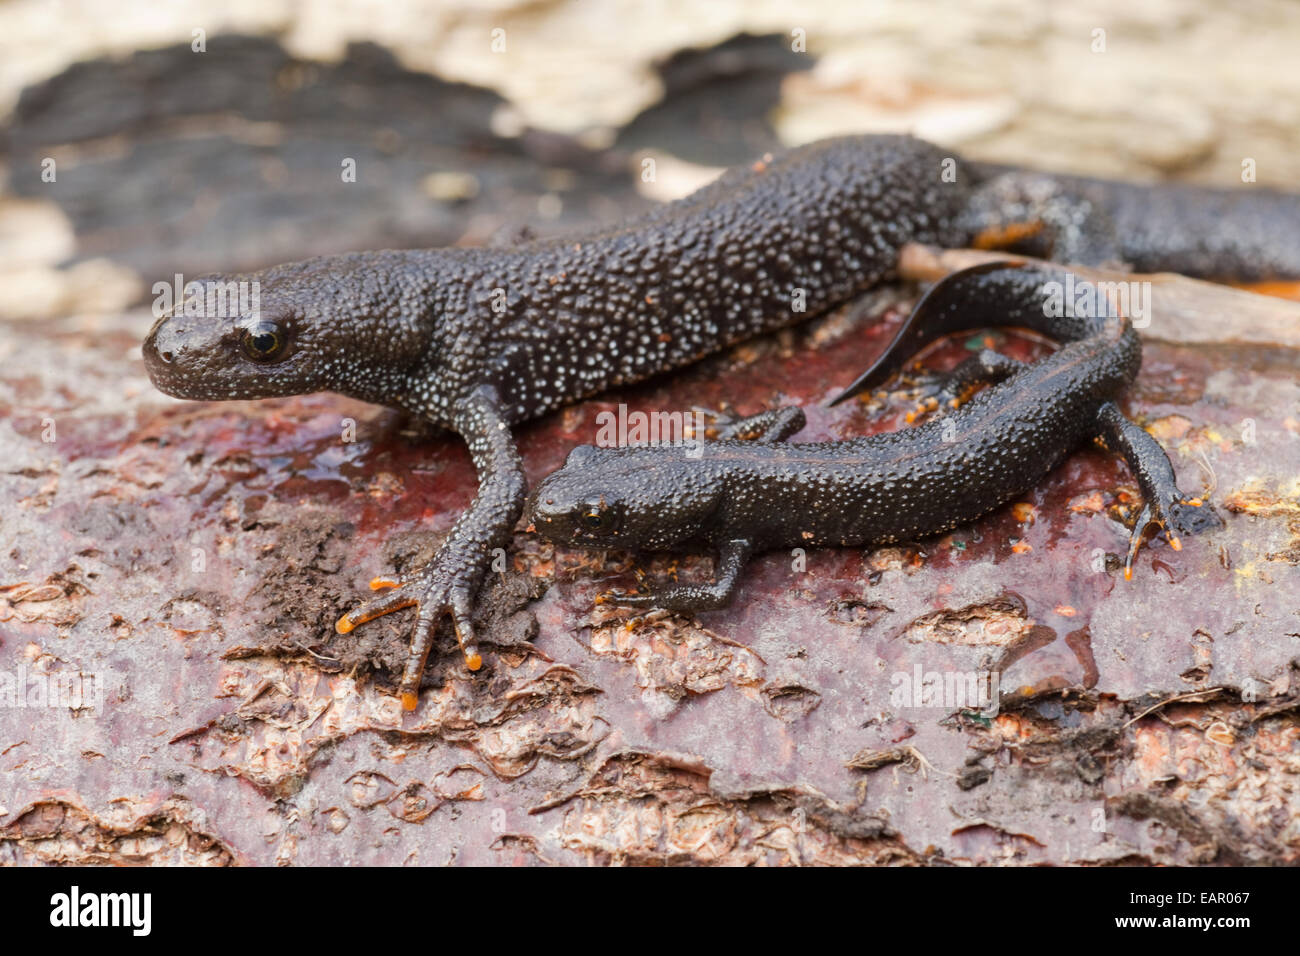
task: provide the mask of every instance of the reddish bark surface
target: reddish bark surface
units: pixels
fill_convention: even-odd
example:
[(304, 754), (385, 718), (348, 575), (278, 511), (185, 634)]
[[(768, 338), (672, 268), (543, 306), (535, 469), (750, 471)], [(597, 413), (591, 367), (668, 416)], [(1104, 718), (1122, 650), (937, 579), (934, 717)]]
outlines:
[[(366, 582), (426, 558), (470, 499), (476, 479), (459, 439), (422, 435), (393, 413), (328, 394), (258, 403), (186, 404), (159, 395), (145, 378), (138, 347), (153, 318), (144, 307), (120, 315), (0, 324), (0, 862), (259, 864), (288, 863), (930, 863), (1296, 862), (1300, 855), (1300, 740), (1295, 663), (1300, 653), (1300, 362), (1293, 347), (1150, 344), (1128, 407), (1167, 447), (1189, 492), (1208, 483), (1227, 528), (1173, 550), (1161, 539), (1142, 550), (1132, 582), (1117, 572), (1137, 494), (1126, 468), (1100, 449), (1082, 449), (1021, 501), (940, 539), (900, 547), (765, 554), (747, 567), (734, 606), (694, 618), (659, 614), (629, 626), (625, 610), (592, 607), (598, 589), (635, 584), (630, 556), (556, 552), (523, 529), (482, 603), (487, 667), (468, 674), (444, 632), (415, 713), (403, 713), (393, 693), (411, 623), (409, 610), (337, 636), (333, 621), (366, 593)], [(76, 230), (78, 258), (107, 256), (151, 282), (176, 270), (233, 268), (360, 246), (484, 241), (496, 228), (528, 221), (543, 193), (563, 212), (553, 231), (611, 219), (638, 206), (627, 155), (586, 151), (563, 137), (497, 138), (487, 121), (500, 98), (407, 72), (375, 47), (356, 47), (336, 66), (293, 62), (274, 41), (218, 38), (197, 66), (187, 46), (75, 67), (23, 99), (4, 133), (11, 194), (57, 205)], [(594, 440), (599, 410), (806, 407), (805, 441), (903, 427), (908, 397), (822, 408), (880, 350), (898, 319), (896, 290), (646, 385), (594, 400), (518, 430), (531, 481), (558, 465), (573, 445)], [(704, 52), (686, 62), (689, 109), (668, 100), (619, 135), (709, 163), (735, 160), (699, 146), (715, 140), (752, 155), (774, 138), (765, 122), (788, 57), (739, 76)], [(478, 195), (431, 195), (423, 182), (431, 169), (472, 172)], [(710, 574), (708, 556), (643, 563), (650, 576)], [(998, 713), (953, 694), (996, 671)], [(338, 155), (356, 156), (366, 175), (341, 189)], [(993, 344), (1023, 359), (1042, 346), (997, 333)], [(980, 341), (950, 343), (932, 362), (948, 366)], [(58, 186), (40, 180), (41, 157), (58, 153)], [(728, 126), (718, 127), (714, 80), (725, 84)]]
[[(391, 690), (410, 623), (406, 611), (340, 636), (330, 626), (375, 576), (418, 561), (450, 525), (474, 489), (473, 471), (457, 438), (410, 435), (397, 415), (328, 394), (259, 403), (180, 404), (151, 390), (135, 349), (150, 320), (140, 312), (115, 320), (14, 326), (0, 391), (5, 570), (0, 585), (0, 671), (47, 688), (35, 675), (85, 675), (104, 689), (92, 706), (0, 706), (0, 859), (236, 863), (640, 862), (645, 863), (1295, 861), (1300, 729), (1294, 711), (1300, 580), (1300, 388), (1291, 351), (1228, 352), (1150, 345), (1129, 407), (1168, 447), (1188, 490), (1211, 478), (1227, 529), (1173, 551), (1160, 539), (1143, 549), (1131, 583), (1116, 571), (1137, 492), (1124, 467), (1100, 449), (1082, 449), (1021, 502), (948, 536), (913, 546), (766, 554), (748, 567), (733, 607), (694, 618), (659, 614), (629, 627), (625, 610), (592, 608), (599, 587), (632, 584), (630, 557), (557, 551), (519, 531), (511, 566), (484, 594), (488, 667), (471, 676), (445, 634), (415, 714), (403, 714)], [(647, 411), (729, 406), (742, 413), (794, 401), (811, 412), (803, 441), (899, 428), (909, 399), (819, 407), (881, 348), (898, 312), (879, 322), (880, 296), (803, 329), (745, 345), (683, 373), (581, 405), (519, 430), (530, 480), (558, 465), (572, 445), (595, 438), (595, 413), (621, 403)], [(994, 716), (952, 696), (957, 681), (998, 672), (1002, 707)], [(644, 562), (650, 576), (709, 574), (705, 557)], [(995, 334), (998, 347), (1030, 359), (1042, 346)], [(932, 363), (953, 364), (972, 343), (952, 342)], [(948, 697), (923, 696), (936, 678)]]

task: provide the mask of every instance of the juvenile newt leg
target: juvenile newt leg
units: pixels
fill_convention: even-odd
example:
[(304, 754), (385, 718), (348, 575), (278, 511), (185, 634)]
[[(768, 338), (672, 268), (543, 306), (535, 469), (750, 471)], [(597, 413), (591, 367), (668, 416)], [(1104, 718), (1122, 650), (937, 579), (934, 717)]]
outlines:
[(740, 573), (752, 552), (751, 543), (746, 540), (737, 539), (725, 542), (720, 549), (715, 582), (708, 585), (686, 585), (670, 587), (646, 594), (630, 595), (615, 591), (606, 592), (598, 596), (597, 603), (604, 604), (609, 603), (632, 607), (653, 608), (688, 612), (714, 610), (725, 607), (729, 604)]
[(1222, 520), (1208, 503), (1184, 496), (1177, 487), (1173, 468), (1164, 450), (1150, 434), (1126, 418), (1114, 403), (1108, 401), (1099, 408), (1098, 415), (1101, 435), (1108, 448), (1122, 455), (1136, 478), (1145, 499), (1144, 506), (1133, 529), (1125, 565), (1125, 579), (1131, 579), (1133, 562), (1148, 524), (1155, 522), (1163, 527), (1171, 546), (1176, 550), (1182, 549), (1180, 537), (1197, 534), (1223, 526)]
[(468, 509), (457, 521), (432, 562), (396, 583), (376, 578), (371, 587), (394, 585), (388, 592), (346, 613), (335, 626), (340, 633), (347, 633), (360, 624), (405, 607), (418, 606), (415, 628), (400, 685), (403, 708), (415, 710), (420, 681), (432, 642), (435, 625), (442, 614), (450, 613), (467, 668), (475, 671), (483, 665), (471, 622), (473, 602), (496, 548), (503, 548), (508, 542), (525, 497), (525, 482), (520, 459), (493, 389), (482, 387), (472, 394), (459, 411), (455, 429), (465, 438), (480, 479), (479, 491)]
[(960, 407), (977, 386), (997, 384), (1025, 367), (1024, 363), (984, 347), (980, 352), (964, 360), (949, 373), (932, 376), (926, 386), (917, 408), (906, 416), (909, 422), (927, 412), (952, 410)]
[(717, 421), (721, 425), (716, 440), (748, 440), (756, 443), (769, 444), (786, 440), (804, 428), (806, 424), (806, 417), (802, 409), (794, 406), (787, 406), (758, 413), (754, 415), (734, 420), (719, 417)]

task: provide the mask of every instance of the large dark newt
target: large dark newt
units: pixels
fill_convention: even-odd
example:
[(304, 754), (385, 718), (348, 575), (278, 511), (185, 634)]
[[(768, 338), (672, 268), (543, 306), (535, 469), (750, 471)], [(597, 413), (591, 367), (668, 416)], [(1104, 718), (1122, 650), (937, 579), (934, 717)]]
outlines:
[[(683, 365), (732, 343), (824, 311), (893, 276), (898, 249), (909, 240), (944, 246), (1027, 238), (1065, 258), (1146, 261), (1145, 235), (1162, 232), (1158, 223), (1126, 237), (1112, 227), (1135, 194), (1119, 184), (1090, 184), (1087, 195), (1052, 189), (1044, 177), (963, 163), (939, 148), (908, 137), (882, 135), (824, 140), (729, 171), (713, 184), (631, 223), (589, 235), (524, 243), (514, 247), (365, 252), (306, 260), (253, 273), (200, 279), (198, 292), (209, 300), (234, 283), (257, 284), (257, 308), (182, 310), (157, 322), (144, 344), (145, 365), (157, 388), (177, 397), (202, 400), (247, 399), (329, 390), (406, 410), (463, 436), (480, 476), (479, 492), (429, 565), (339, 620), (340, 632), (400, 607), (418, 606), (415, 630), (401, 682), (404, 706), (413, 707), (436, 620), (450, 612), (468, 667), (479, 667), (469, 612), (494, 551), (506, 546), (527, 492), (510, 426), (594, 393)], [(1195, 197), (1158, 208), (1192, 210), (1171, 222), (1161, 252), (1172, 256), (1178, 243), (1197, 250), (1208, 233), (1223, 237), (1208, 273), (1258, 259), (1284, 277), (1300, 276), (1300, 198), (1280, 195), (1263, 209), (1253, 191), (1213, 194), (1156, 188), (1159, 195)]]
[[(914, 428), (851, 440), (796, 444), (783, 441), (804, 426), (799, 408), (781, 409), (729, 424), (728, 431), (754, 436), (701, 444), (575, 448), (563, 466), (538, 484), (526, 508), (537, 531), (557, 543), (584, 548), (642, 550), (713, 550), (719, 555), (715, 583), (678, 586), (647, 594), (601, 596), (623, 605), (689, 611), (716, 609), (729, 603), (740, 571), (750, 554), (776, 548), (875, 545), (939, 534), (983, 515), (1028, 490), (1084, 440), (1097, 436), (1126, 459), (1146, 499), (1131, 537), (1126, 576), (1143, 532), (1152, 521), (1162, 524), (1176, 548), (1181, 538), (1222, 524), (1209, 504), (1180, 494), (1169, 459), (1152, 436), (1124, 417), (1114, 402), (1138, 374), (1142, 347), (1129, 319), (1100, 295), (1098, 308), (1085, 316), (1057, 307), (1066, 275), (1021, 265), (994, 263), (966, 269), (940, 282), (922, 299), (882, 356), (837, 401), (886, 379), (928, 341), (949, 333), (997, 324), (1029, 328), (1065, 344), (1044, 360), (1026, 366), (987, 348), (958, 366), (939, 391), (956, 410)], [(996, 383), (963, 404), (959, 397), (979, 383)]]

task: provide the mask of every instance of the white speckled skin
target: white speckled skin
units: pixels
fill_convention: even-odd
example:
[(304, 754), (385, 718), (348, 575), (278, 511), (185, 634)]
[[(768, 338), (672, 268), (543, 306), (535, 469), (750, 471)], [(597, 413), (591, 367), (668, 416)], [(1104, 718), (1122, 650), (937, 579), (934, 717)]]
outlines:
[[(911, 138), (879, 136), (827, 140), (727, 174), (713, 184), (626, 226), (572, 239), (536, 241), (513, 247), (365, 253), (315, 259), (233, 279), (260, 282), (262, 315), (292, 328), (293, 353), (273, 366), (250, 362), (239, 349), (238, 331), (251, 320), (164, 318), (144, 345), (148, 368), (158, 388), (180, 397), (210, 400), (261, 397), (328, 389), (411, 411), (455, 429), (459, 402), (481, 384), (496, 387), (507, 421), (521, 421), (618, 384), (640, 379), (689, 362), (728, 344), (823, 311), (893, 274), (897, 249), (908, 240), (951, 244), (959, 238), (953, 224), (969, 193), (968, 184), (942, 181), (944, 152)], [(796, 289), (806, 296), (803, 313), (791, 306)]]

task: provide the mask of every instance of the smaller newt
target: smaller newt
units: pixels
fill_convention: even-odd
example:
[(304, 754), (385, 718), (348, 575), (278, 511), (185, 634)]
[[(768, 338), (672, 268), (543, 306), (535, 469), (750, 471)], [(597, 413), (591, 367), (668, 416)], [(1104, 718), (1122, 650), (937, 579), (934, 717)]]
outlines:
[[(579, 548), (683, 551), (713, 549), (718, 554), (716, 580), (711, 584), (675, 586), (647, 594), (607, 593), (598, 600), (629, 606), (687, 611), (716, 609), (728, 605), (743, 566), (751, 554), (776, 548), (875, 545), (939, 534), (984, 515), (1028, 490), (1085, 440), (1096, 437), (1127, 460), (1145, 500), (1130, 539), (1124, 575), (1131, 578), (1133, 558), (1149, 523), (1161, 524), (1176, 550), (1183, 538), (1223, 524), (1211, 505), (1180, 493), (1170, 461), (1153, 436), (1123, 416), (1115, 401), (1138, 375), (1142, 346), (1129, 318), (1106, 305), (1089, 317), (1046, 308), (1050, 282), (1064, 282), (1065, 272), (997, 261), (958, 272), (934, 286), (917, 306), (882, 356), (835, 402), (876, 385), (901, 368), (922, 345), (943, 335), (993, 325), (1025, 327), (1059, 341), (1062, 347), (1038, 363), (1024, 364), (986, 348), (960, 365), (936, 389), (943, 415), (916, 427), (858, 439), (802, 444), (785, 442), (806, 423), (799, 408), (778, 409), (728, 424), (724, 440), (705, 443), (702, 450), (685, 446), (577, 447), (562, 467), (539, 483), (527, 505), (534, 529), (556, 543)], [(963, 404), (960, 398), (978, 384), (991, 384)], [(730, 437), (744, 432), (758, 435), (748, 441)]]

